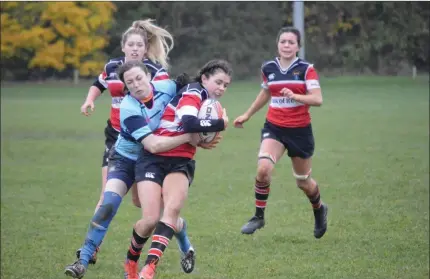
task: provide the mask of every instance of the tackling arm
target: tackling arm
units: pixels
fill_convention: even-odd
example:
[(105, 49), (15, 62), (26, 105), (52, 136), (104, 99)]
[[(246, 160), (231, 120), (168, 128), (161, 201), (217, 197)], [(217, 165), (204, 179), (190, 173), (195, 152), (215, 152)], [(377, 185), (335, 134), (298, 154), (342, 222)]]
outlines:
[(150, 134), (141, 140), (141, 142), (143, 145), (149, 152), (154, 153), (164, 152), (168, 151), (185, 143), (188, 143), (191, 139), (191, 135), (189, 134), (185, 134), (177, 136), (171, 137), (160, 136), (156, 136), (152, 134)]

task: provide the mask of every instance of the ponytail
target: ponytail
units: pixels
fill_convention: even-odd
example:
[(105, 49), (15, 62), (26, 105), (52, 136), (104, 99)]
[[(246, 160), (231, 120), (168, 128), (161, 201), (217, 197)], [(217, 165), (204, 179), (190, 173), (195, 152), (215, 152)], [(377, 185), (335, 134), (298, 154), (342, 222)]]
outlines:
[(174, 44), (173, 37), (168, 31), (154, 24), (152, 19), (147, 19), (145, 20), (134, 21), (131, 28), (143, 30), (146, 34), (146, 40), (147, 50), (146, 57), (152, 61), (160, 63), (166, 70), (169, 68), (168, 60), (168, 56), (169, 52), (173, 49)]

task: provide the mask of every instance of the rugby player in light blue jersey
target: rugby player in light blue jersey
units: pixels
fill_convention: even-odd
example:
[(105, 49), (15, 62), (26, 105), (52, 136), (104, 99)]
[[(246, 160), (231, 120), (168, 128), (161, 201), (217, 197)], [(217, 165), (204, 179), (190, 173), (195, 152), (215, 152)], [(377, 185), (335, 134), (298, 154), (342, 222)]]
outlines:
[[(79, 259), (74, 263), (66, 267), (65, 274), (74, 278), (83, 278), (93, 253), (102, 241), (114, 216), (115, 216), (123, 198), (135, 181), (135, 164), (143, 144), (151, 152), (156, 153), (170, 150), (185, 143), (189, 143), (196, 146), (200, 139), (198, 134), (185, 134), (174, 137), (155, 136), (151, 133), (158, 127), (165, 108), (176, 94), (181, 85), (169, 79), (155, 82), (150, 82), (151, 77), (145, 65), (140, 61), (135, 60), (124, 63), (118, 70), (118, 75), (121, 81), (130, 89), (120, 104), (120, 118), (121, 130), (114, 147), (109, 154), (108, 175), (102, 204), (91, 219), (89, 229)], [(133, 237), (128, 252), (128, 256), (124, 265), (125, 271), (124, 278), (129, 279), (137, 278), (138, 266), (137, 262), (144, 244), (150, 236), (140, 236), (133, 229)], [(185, 272), (190, 268), (194, 268), (194, 250), (190, 243), (186, 233), (186, 221), (180, 218), (177, 225), (178, 231), (176, 235), (182, 255), (181, 264)], [(140, 197), (146, 193), (139, 193)], [(132, 261), (134, 256), (137, 261)]]
[[(94, 211), (96, 211), (103, 202), (104, 191), (107, 179), (108, 159), (111, 149), (115, 144), (121, 130), (120, 117), (120, 105), (127, 92), (122, 81), (118, 80), (117, 69), (127, 61), (134, 60), (144, 61), (143, 62), (151, 74), (152, 81), (164, 80), (169, 79), (169, 75), (167, 71), (169, 67), (168, 60), (168, 54), (172, 50), (174, 43), (172, 35), (165, 29), (158, 26), (150, 19), (134, 21), (130, 27), (122, 34), (121, 44), (121, 49), (124, 53), (124, 56), (110, 59), (104, 67), (103, 71), (89, 89), (87, 97), (84, 103), (81, 107), (81, 113), (86, 116), (90, 116), (94, 111), (95, 105), (94, 103), (107, 88), (111, 97), (110, 115), (104, 133), (105, 137), (103, 154), (101, 168), (102, 179), (100, 195)], [(140, 207), (136, 184), (131, 187), (131, 200), (135, 206)], [(100, 245), (93, 255), (90, 264), (96, 264), (98, 259), (97, 255)], [(75, 252), (78, 260), (80, 257), (80, 253), (82, 246)]]

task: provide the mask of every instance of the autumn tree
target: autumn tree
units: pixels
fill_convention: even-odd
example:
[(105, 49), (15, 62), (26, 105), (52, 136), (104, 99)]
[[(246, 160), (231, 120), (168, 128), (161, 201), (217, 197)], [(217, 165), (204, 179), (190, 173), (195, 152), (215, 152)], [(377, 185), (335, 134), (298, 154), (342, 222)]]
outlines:
[(15, 58), (28, 60), (28, 68), (54, 69), (60, 71), (70, 68), (77, 70), (81, 76), (96, 75), (106, 62), (103, 50), (109, 39), (107, 33), (112, 23), (113, 15), (116, 8), (111, 2), (92, 2), (1, 2), (1, 52), (2, 58)]
[[(281, 26), (293, 24), (293, 3), (286, 1), (257, 2), (253, 1), (210, 1), (203, 4), (195, 1), (121, 1), (115, 2), (116, 13), (111, 3), (95, 2), (64, 3), (46, 2), (1, 2), (1, 34), (2, 68), (1, 74), (4, 79), (28, 79), (27, 65), (50, 68), (42, 74), (48, 76), (56, 69), (68, 69), (55, 71), (55, 75), (65, 77), (74, 66), (84, 74), (91, 73), (92, 69), (97, 69), (96, 75), (103, 64), (96, 65), (93, 61), (103, 61), (100, 46), (109, 40), (102, 49), (106, 56), (115, 57), (123, 55), (120, 43), (122, 34), (134, 20), (154, 18), (157, 24), (169, 30), (174, 37), (175, 47), (170, 53), (171, 75), (175, 76), (185, 71), (192, 74), (209, 59), (220, 58), (229, 60), (234, 67), (235, 79), (259, 78), (259, 69), (263, 61), (273, 58), (276, 53), (276, 34)], [(318, 70), (325, 74), (409, 74), (414, 66), (421, 72), (429, 72), (429, 34), (430, 2), (339, 2), (335, 1), (321, 2), (305, 1), (305, 37), (306, 59), (314, 63)], [(109, 38), (105, 35), (109, 27)]]

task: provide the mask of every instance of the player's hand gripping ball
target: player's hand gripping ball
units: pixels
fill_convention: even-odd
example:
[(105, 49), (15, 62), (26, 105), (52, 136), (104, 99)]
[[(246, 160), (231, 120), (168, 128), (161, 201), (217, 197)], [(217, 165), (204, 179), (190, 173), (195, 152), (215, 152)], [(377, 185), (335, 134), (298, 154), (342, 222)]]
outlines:
[[(223, 118), (223, 109), (219, 101), (212, 99), (206, 99), (202, 104), (197, 116), (200, 122), (200, 126), (210, 125), (210, 122), (205, 120), (212, 119), (219, 119)], [(199, 146), (206, 149), (211, 149), (215, 147), (218, 142), (222, 139), (220, 132), (203, 132), (199, 134), (201, 141)]]

